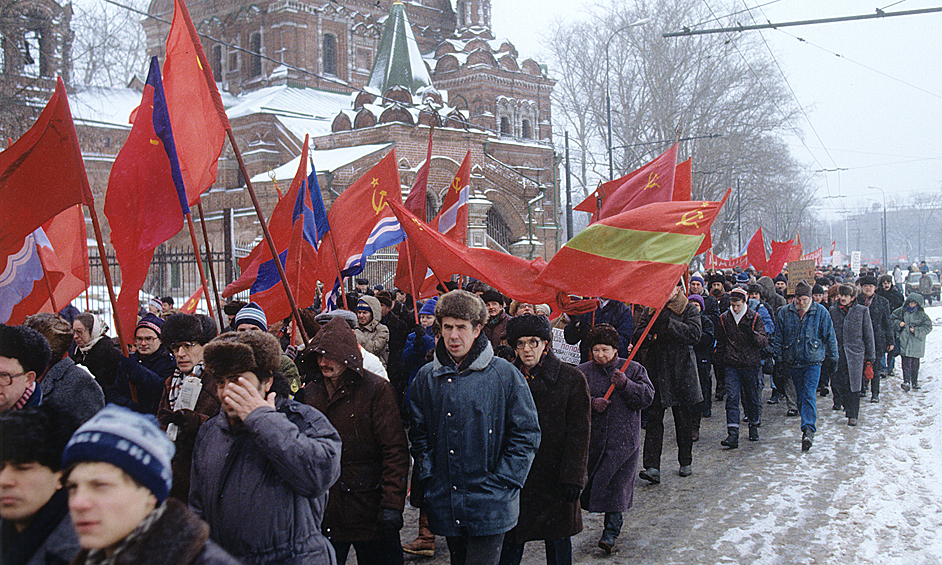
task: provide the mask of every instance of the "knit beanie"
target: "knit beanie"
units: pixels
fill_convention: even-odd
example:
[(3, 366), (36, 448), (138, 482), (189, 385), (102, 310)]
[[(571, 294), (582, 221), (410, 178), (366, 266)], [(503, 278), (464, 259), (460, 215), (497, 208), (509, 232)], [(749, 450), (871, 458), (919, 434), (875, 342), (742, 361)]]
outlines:
[(693, 294), (688, 297), (688, 300), (698, 303), (700, 307), (700, 310), (702, 313), (705, 309), (705, 304), (704, 300), (702, 296), (698, 294)]
[(162, 303), (160, 299), (155, 297), (148, 302), (148, 307), (153, 307), (157, 309), (157, 311), (161, 311), (162, 309)]
[(787, 284), (787, 278), (782, 274), (778, 274), (773, 280), (773, 282), (786, 282)]
[(160, 337), (163, 324), (165, 320), (151, 313), (146, 313), (140, 320), (135, 328), (135, 333), (137, 329), (144, 328), (150, 329), (156, 333), (158, 337)]
[(425, 302), (421, 308), (419, 314), (422, 315), (435, 315), (435, 309), (437, 302), (437, 297), (433, 297)]
[(748, 298), (747, 292), (743, 289), (739, 287), (731, 289), (729, 296), (730, 300), (735, 300), (746, 301)]
[(151, 491), (157, 499), (158, 505), (166, 500), (172, 485), (171, 460), (175, 452), (175, 445), (160, 428), (154, 416), (141, 414), (116, 405), (110, 404), (100, 411), (77, 430), (65, 448), (62, 459), (63, 468), (82, 462), (102, 462), (111, 464), (121, 469), (138, 483)]
[(803, 296), (811, 296), (812, 292), (812, 287), (806, 281), (802, 280), (803, 281), (798, 282), (795, 288), (794, 294), (796, 298)]
[(547, 341), (552, 341), (552, 330), (549, 321), (544, 316), (528, 314), (513, 317), (508, 320), (506, 328), (506, 338), (507, 344), (514, 348), (520, 338), (532, 336)]
[(812, 289), (811, 294), (814, 295), (822, 295), (826, 294), (826, 292), (823, 286), (819, 284), (815, 284)]
[(705, 282), (702, 276), (698, 273), (696, 273), (690, 276), (690, 282), (699, 282), (702, 286)]
[(265, 314), (261, 307), (256, 302), (250, 302), (237, 313), (234, 320), (234, 328), (238, 328), (242, 324), (251, 324), (257, 326), (264, 332), (268, 331), (267, 319)]

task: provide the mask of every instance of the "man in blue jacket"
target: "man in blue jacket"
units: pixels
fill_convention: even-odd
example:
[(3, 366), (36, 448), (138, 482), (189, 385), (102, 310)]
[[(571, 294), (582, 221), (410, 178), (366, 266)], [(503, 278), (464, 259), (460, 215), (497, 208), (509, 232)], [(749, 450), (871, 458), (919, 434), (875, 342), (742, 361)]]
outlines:
[(816, 391), (821, 372), (821, 365), (825, 362), (833, 364), (839, 355), (836, 338), (830, 314), (822, 305), (812, 302), (811, 287), (806, 281), (801, 281), (796, 285), (794, 302), (778, 311), (776, 318), (776, 328), (773, 340), (773, 353), (776, 363), (783, 363), (795, 384), (798, 408), (801, 416), (802, 451), (810, 450), (816, 428)]
[(462, 290), (454, 290), (439, 298), (434, 312), (442, 331), (432, 362), (425, 365), (416, 376), (409, 394), (412, 425), (409, 432), (415, 469), (413, 476), (424, 495), (421, 505), (427, 512), (431, 532), (446, 536), (453, 565), (497, 565), (504, 535), (518, 523), (520, 493), (540, 442), (540, 430), (535, 403), (523, 375), (510, 362), (495, 356), (490, 341), (481, 331), (488, 315), (482, 298)]

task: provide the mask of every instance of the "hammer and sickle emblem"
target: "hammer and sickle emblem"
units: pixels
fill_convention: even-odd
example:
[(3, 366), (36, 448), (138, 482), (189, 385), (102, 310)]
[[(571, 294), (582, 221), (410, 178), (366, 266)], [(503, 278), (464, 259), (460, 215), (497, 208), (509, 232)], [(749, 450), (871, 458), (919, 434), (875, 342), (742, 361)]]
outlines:
[(456, 193), (458, 193), (460, 189), (460, 178), (456, 176), (453, 180), (451, 185), (451, 189)]
[[(371, 204), (376, 214), (379, 214), (383, 208), (389, 204), (385, 201), (385, 197), (387, 193), (384, 189), (380, 191), (374, 191)], [(379, 196), (379, 203), (376, 199), (377, 193)]]
[(660, 188), (659, 184), (655, 182), (659, 177), (658, 173), (650, 172), (646, 186), (642, 190), (649, 188)]
[(700, 210), (691, 210), (684, 213), (681, 220), (674, 225), (680, 225), (693, 226), (699, 228), (698, 222), (704, 219), (704, 213)]

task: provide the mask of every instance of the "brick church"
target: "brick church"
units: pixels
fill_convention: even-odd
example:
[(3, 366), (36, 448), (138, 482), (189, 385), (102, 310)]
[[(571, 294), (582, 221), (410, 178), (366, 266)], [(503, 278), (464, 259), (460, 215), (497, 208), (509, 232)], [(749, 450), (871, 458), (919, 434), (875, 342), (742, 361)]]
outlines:
[[(429, 216), (439, 209), (441, 199), (466, 152), (471, 152), (472, 172), (468, 245), (491, 247), (526, 258), (553, 255), (560, 244), (556, 156), (552, 145), (551, 95), (554, 84), (545, 67), (528, 58), (521, 61), (513, 43), (493, 37), (489, 0), (272, 0), (193, 0), (188, 6), (203, 43), (252, 181), (267, 214), (293, 177), (305, 135), (311, 135), (314, 161), (326, 205), (394, 147), (398, 157), (404, 196), (425, 159), (429, 131), (434, 128), (429, 194)], [(136, 79), (125, 89), (87, 89), (71, 84), (70, 100), (96, 202), (102, 208), (109, 169), (129, 130), (128, 116), (139, 101), (143, 80)], [(230, 146), (222, 153), (216, 185), (202, 197), (209, 233), (215, 249), (250, 246), (261, 233)], [(142, 23), (149, 55), (162, 56), (173, 8), (173, 0), (153, 0)], [(189, 245), (186, 232), (170, 243)], [(49, 76), (62, 71), (50, 64)]]

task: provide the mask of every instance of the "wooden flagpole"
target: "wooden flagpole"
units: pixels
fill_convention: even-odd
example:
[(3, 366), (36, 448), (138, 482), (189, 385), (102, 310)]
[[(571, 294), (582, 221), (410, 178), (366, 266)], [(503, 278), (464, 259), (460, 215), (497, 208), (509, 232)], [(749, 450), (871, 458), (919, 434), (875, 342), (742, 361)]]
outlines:
[(48, 271), (40, 251), (37, 245), (37, 256), (39, 259), (43, 273), (43, 277), (54, 313), (58, 313), (59, 312), (49, 278)]
[(278, 257), (278, 253), (271, 235), (269, 229), (252, 184), (242, 156), (235, 139), (232, 129), (228, 127), (226, 132), (246, 184), (246, 188), (249, 193), (263, 232), (264, 237), (267, 243), (293, 313), (297, 325), (301, 330), (306, 347), (308, 343), (306, 335), (303, 330), (303, 323), (283, 267)]
[(417, 298), (416, 300), (417, 291), (415, 284), (411, 256), (408, 239), (405, 240), (405, 249), (407, 257), (407, 266), (409, 273), (409, 281), (412, 291), (412, 297), (414, 308), (414, 315), (416, 324), (420, 326), (419, 315), (419, 310), (417, 306)]
[(90, 214), (102, 264), (104, 274), (114, 315), (115, 330), (118, 335), (122, 352), (125, 357), (129, 356), (128, 346), (118, 313), (117, 300), (114, 290), (112, 279), (104, 245), (102, 232), (93, 200), (90, 204), (86, 204)]
[[(200, 199), (197, 204), (206, 251), (207, 261), (217, 309), (217, 317), (220, 323), (220, 332), (226, 325), (223, 315), (223, 309), (219, 292), (212, 259), (211, 251), (203, 208)], [(207, 303), (209, 301), (207, 296)]]
[[(652, 316), (651, 319), (645, 328), (638, 341), (632, 348), (624, 364), (621, 369), (622, 373), (626, 371), (630, 363), (643, 342), (649, 333), (654, 323), (666, 305), (666, 301), (665, 304), (658, 308)], [(614, 390), (615, 385), (611, 384), (604, 396), (605, 399), (609, 399)]]
[(194, 254), (196, 259), (204, 295), (206, 297), (207, 307), (210, 318), (214, 318), (215, 316), (211, 303), (210, 295), (206, 277), (202, 263), (200, 249), (196, 235), (192, 217), (192, 213), (188, 211), (185, 215), (193, 247)]

